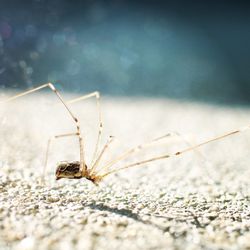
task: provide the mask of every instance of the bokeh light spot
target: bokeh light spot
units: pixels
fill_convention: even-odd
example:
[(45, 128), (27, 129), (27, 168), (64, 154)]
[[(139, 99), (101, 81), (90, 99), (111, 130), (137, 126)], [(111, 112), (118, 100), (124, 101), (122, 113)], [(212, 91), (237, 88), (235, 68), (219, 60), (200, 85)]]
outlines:
[(63, 45), (65, 41), (65, 39), (66, 39), (64, 34), (62, 33), (55, 33), (53, 36), (53, 42), (57, 45)]
[(47, 47), (47, 42), (44, 38), (40, 38), (37, 43), (37, 47), (36, 45), (38, 51), (41, 53), (45, 51)]
[(25, 33), (27, 37), (35, 37), (37, 33), (37, 30), (35, 26), (33, 25), (27, 25), (25, 28)]
[(98, 58), (99, 51), (98, 46), (92, 43), (90, 44), (88, 44), (84, 46), (83, 51), (84, 56), (89, 60), (93, 60)]
[(12, 32), (12, 28), (9, 23), (5, 22), (0, 22), (0, 32), (1, 36), (3, 39), (7, 39), (11, 37)]
[(80, 64), (75, 60), (71, 60), (68, 65), (67, 69), (67, 73), (70, 75), (77, 75), (79, 73), (80, 69)]

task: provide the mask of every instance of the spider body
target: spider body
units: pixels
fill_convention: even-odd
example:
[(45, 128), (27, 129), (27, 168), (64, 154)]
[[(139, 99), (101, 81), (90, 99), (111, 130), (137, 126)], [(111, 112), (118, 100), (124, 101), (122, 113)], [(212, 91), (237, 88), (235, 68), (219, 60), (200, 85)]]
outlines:
[(96, 184), (101, 180), (101, 177), (98, 176), (94, 174), (91, 174), (91, 170), (90, 172), (85, 164), (85, 168), (82, 170), (81, 171), (80, 163), (79, 161), (75, 161), (71, 162), (64, 161), (59, 163), (56, 170), (56, 180), (62, 179), (63, 178), (74, 179), (78, 179), (85, 178)]

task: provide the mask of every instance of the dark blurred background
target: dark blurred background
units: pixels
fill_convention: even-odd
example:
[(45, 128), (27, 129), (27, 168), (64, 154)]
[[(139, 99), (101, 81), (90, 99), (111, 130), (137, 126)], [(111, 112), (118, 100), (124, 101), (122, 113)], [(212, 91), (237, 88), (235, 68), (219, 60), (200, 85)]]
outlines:
[(2, 0), (0, 10), (0, 83), (2, 91), (7, 88), (28, 88), (50, 81), (59, 85), (61, 90), (84, 93), (96, 90), (100, 90), (103, 94), (129, 96), (154, 96), (187, 99), (216, 103), (233, 104), (250, 104), (250, 3), (246, 1), (134, 1), (123, 0), (99, 1), (95, 0), (81, 1), (58, 0), (8, 1)]

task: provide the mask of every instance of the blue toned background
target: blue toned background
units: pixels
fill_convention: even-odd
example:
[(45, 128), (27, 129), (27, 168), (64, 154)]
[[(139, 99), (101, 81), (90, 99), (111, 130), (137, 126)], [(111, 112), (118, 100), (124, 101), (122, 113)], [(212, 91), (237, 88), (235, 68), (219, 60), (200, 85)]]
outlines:
[(196, 100), (233, 104), (250, 104), (250, 83), (250, 5), (244, 1), (131, 1), (125, 0), (99, 1), (35, 0), (33, 1), (1, 1), (0, 18), (0, 81), (1, 89), (10, 88), (27, 88), (49, 81), (56, 83), (64, 90), (75, 92), (87, 92), (99, 89), (103, 94), (116, 95), (156, 96)]

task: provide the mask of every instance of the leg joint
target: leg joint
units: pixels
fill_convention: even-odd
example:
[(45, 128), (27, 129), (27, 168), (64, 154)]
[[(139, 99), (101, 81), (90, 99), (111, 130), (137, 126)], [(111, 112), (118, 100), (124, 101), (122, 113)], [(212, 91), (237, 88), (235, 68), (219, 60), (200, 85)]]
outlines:
[(48, 83), (48, 85), (55, 93), (56, 91), (56, 89), (52, 83)]
[(95, 94), (97, 99), (101, 98), (100, 97), (100, 95), (99, 91), (95, 91), (94, 94)]

